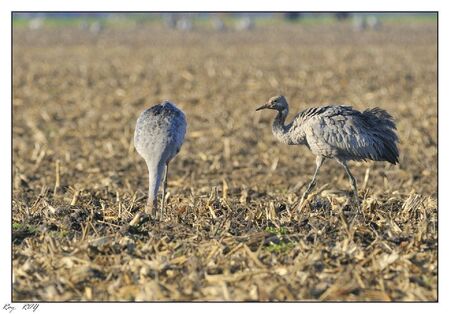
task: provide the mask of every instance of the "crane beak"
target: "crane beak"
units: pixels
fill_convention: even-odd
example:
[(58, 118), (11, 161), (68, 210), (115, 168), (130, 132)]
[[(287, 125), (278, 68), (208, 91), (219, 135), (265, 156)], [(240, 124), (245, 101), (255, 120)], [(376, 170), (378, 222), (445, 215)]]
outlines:
[(258, 111), (264, 109), (269, 109), (270, 107), (270, 105), (269, 104), (265, 104), (261, 106), (256, 109), (256, 111)]

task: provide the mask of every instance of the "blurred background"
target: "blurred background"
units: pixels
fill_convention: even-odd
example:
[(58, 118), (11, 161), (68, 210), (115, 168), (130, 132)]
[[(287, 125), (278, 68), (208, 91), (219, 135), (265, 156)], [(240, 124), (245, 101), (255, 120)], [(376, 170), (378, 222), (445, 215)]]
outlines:
[(362, 13), (346, 12), (324, 13), (303, 12), (267, 13), (189, 13), (72, 13), (56, 13), (14, 13), (14, 26), (25, 26), (31, 29), (37, 29), (41, 27), (55, 25), (59, 26), (66, 25), (76, 26), (94, 32), (98, 32), (104, 27), (110, 26), (123, 27), (137, 27), (148, 24), (162, 24), (169, 28), (187, 31), (197, 29), (212, 29), (218, 31), (232, 30), (236, 31), (250, 29), (257, 26), (287, 22), (292, 23), (319, 23), (330, 24), (338, 22), (345, 22), (353, 24), (355, 30), (360, 31), (367, 29), (380, 29), (383, 23), (397, 22), (407, 23), (436, 21), (436, 13)]

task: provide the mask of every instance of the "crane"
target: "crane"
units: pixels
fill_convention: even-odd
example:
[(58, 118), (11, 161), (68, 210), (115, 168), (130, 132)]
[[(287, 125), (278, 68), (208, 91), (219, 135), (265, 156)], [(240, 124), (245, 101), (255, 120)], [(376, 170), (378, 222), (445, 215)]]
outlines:
[(165, 101), (160, 104), (151, 107), (142, 112), (137, 121), (134, 136), (134, 145), (138, 153), (145, 161), (147, 165), (149, 176), (149, 187), (148, 198), (146, 208), (146, 213), (156, 217), (157, 207), (157, 195), (162, 178), (163, 180), (163, 192), (160, 218), (162, 218), (164, 213), (165, 199), (167, 187), (167, 178), (169, 162), (179, 151), (184, 141), (187, 124), (184, 113), (173, 104), (168, 101)]
[(359, 201), (356, 181), (347, 164), (348, 160), (362, 160), (387, 161), (393, 165), (399, 162), (398, 140), (395, 123), (391, 115), (384, 110), (379, 108), (368, 109), (362, 112), (358, 111), (347, 105), (331, 105), (309, 108), (297, 114), (290, 124), (285, 125), (285, 121), (289, 111), (288, 103), (284, 96), (274, 96), (255, 110), (269, 109), (276, 110), (277, 114), (272, 125), (272, 131), (274, 135), (280, 142), (290, 145), (306, 145), (316, 157), (316, 168), (313, 176), (299, 203), (299, 209), (315, 185), (318, 172), (326, 158), (334, 159), (343, 166), (352, 186), (354, 199), (359, 209)]

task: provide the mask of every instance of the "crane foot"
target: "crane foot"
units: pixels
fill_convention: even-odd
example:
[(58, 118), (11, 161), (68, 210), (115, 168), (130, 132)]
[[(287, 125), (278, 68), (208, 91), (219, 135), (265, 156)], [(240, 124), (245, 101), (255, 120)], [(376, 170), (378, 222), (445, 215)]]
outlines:
[(308, 198), (308, 195), (303, 194), (303, 195), (298, 203), (297, 202), (296, 209), (299, 214), (300, 213), (301, 213)]
[(355, 219), (358, 216), (362, 217), (362, 220), (365, 221), (366, 219), (364, 213), (362, 209), (362, 205), (357, 194), (354, 193), (353, 198), (353, 203), (354, 207), (356, 210)]

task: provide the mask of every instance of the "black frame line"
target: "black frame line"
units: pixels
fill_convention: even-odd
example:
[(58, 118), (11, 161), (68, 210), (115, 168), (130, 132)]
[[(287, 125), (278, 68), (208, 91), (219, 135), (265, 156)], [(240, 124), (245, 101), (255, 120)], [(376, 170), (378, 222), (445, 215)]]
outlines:
[[(10, 303), (22, 303), (31, 302), (41, 304), (62, 304), (79, 303), (83, 304), (98, 303), (114, 304), (117, 303), (144, 303), (148, 304), (161, 303), (272, 303), (274, 302), (287, 303), (382, 303), (392, 304), (399, 303), (439, 303), (439, 11), (348, 11), (344, 10), (332, 11), (292, 11), (288, 10), (274, 11), (91, 11), (11, 11), (11, 105), (11, 149), (10, 153), (11, 159), (11, 189), (10, 193), (11, 197), (10, 244), (11, 242), (10, 252), (11, 256), (10, 265), (11, 269), (10, 278), (11, 289), (10, 298)], [(176, 300), (166, 301), (32, 301), (13, 301), (13, 248), (12, 237), (13, 211), (12, 207), (13, 195), (13, 151), (12, 147), (13, 139), (13, 41), (13, 24), (14, 14), (29, 13), (131, 13), (129, 14), (138, 13), (201, 13), (286, 13), (288, 12), (315, 13), (414, 13), (432, 13), (436, 14), (436, 22), (437, 32), (436, 39), (437, 47), (436, 58), (436, 78), (437, 88), (436, 87), (437, 110), (437, 174), (436, 178), (437, 182), (437, 233), (437, 296), (436, 301), (344, 301), (346, 300), (338, 301), (300, 300), (290, 301), (216, 301), (186, 300), (180, 301)]]

